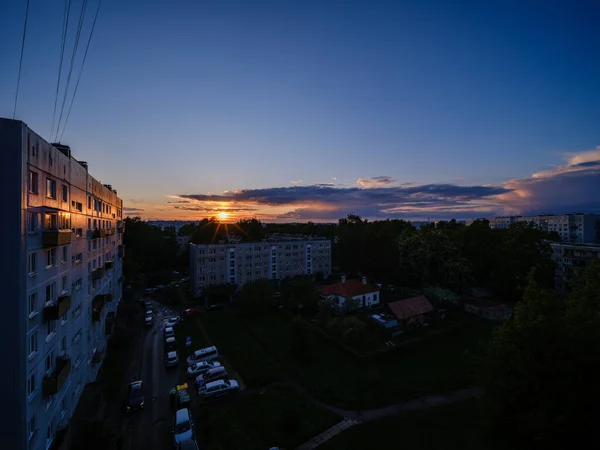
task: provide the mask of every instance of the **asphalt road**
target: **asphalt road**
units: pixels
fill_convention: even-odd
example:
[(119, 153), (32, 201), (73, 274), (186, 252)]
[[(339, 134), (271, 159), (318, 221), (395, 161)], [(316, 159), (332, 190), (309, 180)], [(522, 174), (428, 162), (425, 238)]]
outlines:
[(166, 369), (164, 361), (163, 324), (164, 319), (176, 315), (167, 308), (149, 299), (145, 299), (154, 303), (154, 323), (152, 327), (142, 327), (138, 347), (138, 357), (131, 362), (130, 372), (132, 380), (142, 380), (145, 388), (145, 405), (143, 410), (130, 413), (127, 419), (123, 425), (124, 445), (125, 450), (160, 450), (173, 449), (172, 425), (173, 413), (170, 408), (169, 395), (170, 389), (176, 385), (185, 382), (179, 368)]

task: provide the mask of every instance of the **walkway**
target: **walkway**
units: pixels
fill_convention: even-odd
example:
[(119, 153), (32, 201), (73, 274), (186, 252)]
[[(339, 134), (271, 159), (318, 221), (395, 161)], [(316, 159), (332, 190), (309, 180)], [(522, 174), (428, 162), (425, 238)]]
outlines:
[(309, 441), (299, 446), (297, 450), (311, 450), (317, 447), (334, 436), (360, 422), (350, 419), (345, 419), (328, 429), (322, 433), (316, 436)]

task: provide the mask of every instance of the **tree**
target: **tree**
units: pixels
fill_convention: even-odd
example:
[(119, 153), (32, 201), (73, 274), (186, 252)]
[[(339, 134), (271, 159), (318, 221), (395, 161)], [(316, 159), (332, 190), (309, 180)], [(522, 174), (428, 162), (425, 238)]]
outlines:
[(588, 442), (587, 448), (599, 448), (600, 441), (595, 429), (600, 412), (598, 400), (600, 389), (597, 381), (600, 375), (600, 355), (597, 350), (600, 346), (600, 262), (594, 262), (586, 271), (586, 284), (582, 286), (565, 301), (561, 301), (552, 290), (545, 289), (537, 282), (535, 273), (531, 273), (523, 299), (515, 308), (513, 318), (505, 321), (493, 334), (480, 367), (480, 381), (485, 392), (482, 404), (489, 431), (502, 448), (540, 449), (545, 448), (571, 448), (574, 435), (581, 442)]
[(249, 315), (257, 314), (269, 307), (274, 294), (275, 290), (271, 282), (265, 279), (259, 279), (245, 284), (242, 288), (238, 296), (238, 303), (242, 311), (243, 311)]
[(289, 350), (291, 355), (297, 360), (304, 363), (309, 363), (311, 360), (313, 342), (312, 341), (312, 334), (307, 330), (305, 321), (301, 317), (297, 316), (293, 320), (290, 332)]
[(320, 299), (320, 295), (314, 284), (310, 279), (299, 277), (284, 279), (281, 284), (281, 293), (284, 304), (291, 310), (301, 310), (311, 314), (316, 314), (318, 311), (318, 306)]

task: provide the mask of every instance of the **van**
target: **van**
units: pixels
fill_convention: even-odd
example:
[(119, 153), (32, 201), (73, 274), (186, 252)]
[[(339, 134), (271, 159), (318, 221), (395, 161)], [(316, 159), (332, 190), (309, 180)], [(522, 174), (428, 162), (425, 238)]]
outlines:
[(200, 385), (203, 383), (207, 383), (218, 380), (223, 379), (227, 379), (228, 375), (226, 368), (222, 366), (214, 367), (214, 368), (210, 369), (203, 374), (198, 376), (196, 379), (197, 384)]
[(219, 356), (218, 350), (215, 346), (211, 346), (203, 349), (197, 350), (189, 357), (187, 358), (187, 362), (188, 366), (189, 366), (198, 362), (205, 361), (210, 361), (218, 358)]
[(173, 351), (177, 349), (176, 341), (174, 337), (169, 337), (165, 339), (165, 347), (166, 351)]

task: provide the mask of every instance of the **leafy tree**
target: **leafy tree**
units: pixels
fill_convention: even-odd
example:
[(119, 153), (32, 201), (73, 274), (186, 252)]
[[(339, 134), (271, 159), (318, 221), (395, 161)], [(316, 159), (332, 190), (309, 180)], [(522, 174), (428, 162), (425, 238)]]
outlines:
[(263, 311), (270, 306), (275, 290), (272, 283), (268, 280), (264, 279), (259, 279), (245, 284), (242, 288), (238, 295), (238, 303), (242, 311), (243, 311), (249, 315), (257, 314)]
[(597, 350), (600, 346), (600, 262), (594, 262), (586, 271), (586, 284), (573, 293), (567, 301), (561, 301), (552, 290), (544, 289), (536, 280), (536, 275), (532, 273), (522, 301), (515, 308), (513, 318), (504, 322), (494, 333), (481, 364), (480, 379), (485, 392), (482, 404), (489, 431), (502, 448), (544, 449), (549, 448), (572, 448), (575, 435), (578, 441), (587, 443), (586, 448), (600, 448), (600, 440), (595, 429), (600, 412), (598, 378), (600, 374), (600, 355)]
[(312, 333), (308, 332), (306, 322), (301, 317), (297, 316), (293, 320), (290, 332), (289, 350), (291, 355), (300, 362), (307, 363), (311, 362), (313, 340), (312, 342)]
[(320, 295), (313, 282), (309, 279), (301, 277), (296, 277), (294, 278), (284, 279), (281, 283), (281, 291), (283, 302), (289, 309), (296, 310), (302, 310), (315, 315), (318, 311), (318, 306), (320, 299)]

